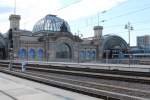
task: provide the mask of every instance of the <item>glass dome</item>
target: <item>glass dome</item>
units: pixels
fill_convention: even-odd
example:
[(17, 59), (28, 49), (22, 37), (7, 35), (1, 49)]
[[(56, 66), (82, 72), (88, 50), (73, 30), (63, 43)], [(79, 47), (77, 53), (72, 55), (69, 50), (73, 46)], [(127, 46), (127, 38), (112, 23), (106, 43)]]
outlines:
[(35, 24), (33, 28), (33, 32), (42, 32), (40, 31), (44, 32), (42, 31), (46, 32), (44, 31), (49, 32), (67, 32), (71, 33), (69, 24), (63, 19), (60, 18), (55, 15), (48, 15), (46, 16), (40, 20)]

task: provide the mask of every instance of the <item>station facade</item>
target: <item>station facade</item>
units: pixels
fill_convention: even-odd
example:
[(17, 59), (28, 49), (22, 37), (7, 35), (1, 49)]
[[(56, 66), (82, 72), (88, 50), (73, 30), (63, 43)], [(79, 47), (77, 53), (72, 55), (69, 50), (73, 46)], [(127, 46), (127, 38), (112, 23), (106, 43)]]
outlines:
[[(12, 35), (13, 45), (13, 53), (14, 59), (22, 60), (43, 61), (59, 61), (76, 62), (95, 61), (103, 59), (107, 57), (111, 59), (115, 58), (116, 56), (114, 55), (120, 55), (120, 56), (124, 53), (125, 53), (128, 48), (128, 46), (126, 42), (120, 37), (116, 35), (102, 35), (103, 27), (101, 26), (96, 26), (92, 29), (94, 29), (94, 36), (89, 38), (80, 38), (79, 36), (75, 35), (72, 34), (70, 28), (69, 24), (65, 20), (54, 15), (48, 14), (50, 15), (47, 15), (43, 18), (38, 21), (34, 26), (32, 31), (24, 30), (23, 30), (19, 28), (20, 24), (20, 19), (21, 19), (20, 15), (10, 15), (9, 19), (10, 23), (10, 27)], [(9, 50), (10, 46), (9, 35), (10, 31), (9, 29), (8, 33), (3, 34), (0, 34), (0, 59), (8, 59), (9, 57)]]

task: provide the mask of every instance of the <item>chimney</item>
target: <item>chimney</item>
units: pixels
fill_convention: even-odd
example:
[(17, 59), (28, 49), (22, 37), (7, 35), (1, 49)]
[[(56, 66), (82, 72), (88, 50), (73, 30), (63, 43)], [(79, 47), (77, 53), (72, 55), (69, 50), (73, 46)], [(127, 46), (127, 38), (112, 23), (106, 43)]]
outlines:
[(21, 19), (20, 15), (15, 15), (13, 14), (9, 16), (10, 24), (10, 29), (17, 30), (19, 30), (20, 24), (20, 19)]
[(96, 39), (100, 39), (102, 36), (102, 34), (103, 26), (94, 26), (93, 30), (94, 28), (94, 36)]

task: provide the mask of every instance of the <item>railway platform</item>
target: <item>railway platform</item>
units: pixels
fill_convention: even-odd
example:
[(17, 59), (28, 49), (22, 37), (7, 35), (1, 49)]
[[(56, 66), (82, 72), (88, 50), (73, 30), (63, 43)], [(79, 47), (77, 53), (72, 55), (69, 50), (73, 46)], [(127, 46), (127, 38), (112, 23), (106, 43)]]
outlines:
[(77, 93), (68, 91), (66, 90), (60, 89), (53, 87), (38, 83), (24, 79), (9, 75), (8, 74), (0, 73), (0, 100), (103, 100), (101, 99), (100, 99)]

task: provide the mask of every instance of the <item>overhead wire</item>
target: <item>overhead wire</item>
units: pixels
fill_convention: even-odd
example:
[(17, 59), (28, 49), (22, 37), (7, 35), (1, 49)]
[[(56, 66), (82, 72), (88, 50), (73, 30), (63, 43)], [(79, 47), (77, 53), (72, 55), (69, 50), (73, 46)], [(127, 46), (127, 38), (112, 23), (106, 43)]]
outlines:
[[(133, 11), (129, 11), (129, 12), (122, 14), (106, 19), (106, 21), (110, 21), (110, 20), (113, 20), (117, 18), (120, 18), (125, 16), (131, 15), (131, 14), (135, 14), (150, 9), (150, 6), (139, 9)], [(82, 1), (82, 0), (78, 0), (74, 2), (58, 9), (57, 9), (57, 11), (64, 9), (74, 4), (76, 4)], [(105, 26), (106, 28), (113, 28), (113, 27), (118, 27), (118, 26), (125, 26), (121, 24), (111, 25), (111, 26)], [(133, 24), (144, 23), (148, 21), (139, 21), (139, 22), (133, 22)], [(121, 5), (118, 5), (120, 6), (123, 5), (124, 3), (121, 4)], [(85, 27), (89, 27), (89, 25), (87, 26), (87, 25)], [(144, 4), (144, 6), (148, 4)], [(135, 30), (135, 31), (138, 31), (138, 30)], [(105, 21), (103, 21), (104, 23)], [(119, 33), (121, 33), (120, 31)], [(82, 27), (84, 27), (82, 26)], [(83, 28), (82, 28), (83, 29)]]
[[(105, 20), (99, 21), (102, 22), (113, 20), (119, 17), (119, 18), (122, 17), (132, 14), (138, 13), (142, 11), (144, 11), (150, 9), (150, 6), (146, 7), (132, 11), (128, 12), (124, 14), (119, 15)], [(103, 26), (106, 28), (112, 28), (120, 26), (125, 26), (122, 24), (118, 24), (114, 25), (108, 26)], [(134, 24), (138, 24), (145, 23), (143, 24), (150, 22), (146, 20), (147, 21), (145, 21), (131, 22)], [(96, 21), (95, 23), (97, 23)], [(93, 26), (93, 23), (92, 24)], [(82, 29), (83, 29), (83, 28), (82, 27)]]
[[(150, 31), (150, 28), (143, 28), (141, 29), (134, 29), (133, 32), (137, 32), (144, 31), (148, 31), (146, 30)], [(117, 33), (127, 33), (129, 31), (123, 30), (125, 31), (114, 32)], [(106, 32), (109, 33), (113, 33), (110, 31)]]
[(150, 6), (146, 7), (144, 7), (144, 8), (132, 11), (128, 12), (124, 14), (118, 15), (119, 16), (112, 17), (108, 19), (106, 19), (107, 21), (114, 20), (114, 19), (123, 17), (129, 15), (141, 12), (142, 11), (144, 11), (150, 9)]
[[(142, 21), (132, 22), (132, 24), (150, 24), (150, 20), (144, 20), (146, 21)], [(124, 24), (116, 24), (108, 26), (103, 26), (106, 28), (112, 28), (122, 26), (124, 26)]]
[(75, 1), (70, 4), (64, 6), (56, 10), (57, 11), (64, 9), (70, 6), (78, 3), (82, 1), (83, 0), (78, 0), (76, 1)]

